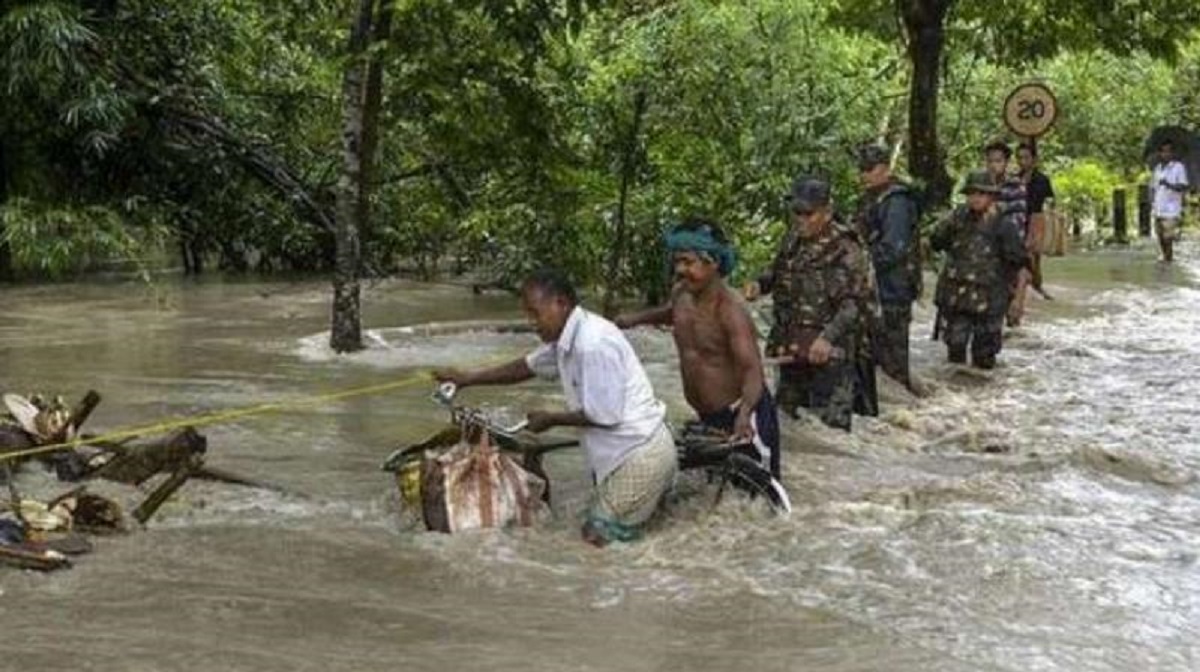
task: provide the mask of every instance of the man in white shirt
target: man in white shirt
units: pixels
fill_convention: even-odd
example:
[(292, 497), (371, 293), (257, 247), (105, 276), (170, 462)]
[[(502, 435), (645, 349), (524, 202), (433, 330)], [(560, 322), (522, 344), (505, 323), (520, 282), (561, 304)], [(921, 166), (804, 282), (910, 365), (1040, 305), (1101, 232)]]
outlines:
[(579, 306), (574, 288), (560, 272), (548, 270), (532, 274), (521, 287), (522, 306), (544, 344), (527, 356), (495, 367), (473, 371), (445, 370), (435, 372), (436, 379), (464, 386), (512, 384), (528, 380), (535, 376), (560, 379), (568, 409), (564, 412), (531, 411), (528, 415), (528, 429), (537, 433), (556, 426), (582, 427), (582, 442), (595, 488), (594, 501), (583, 529), (584, 540), (601, 546), (610, 541), (630, 541), (640, 536), (640, 527), (652, 516), (673, 481), (678, 467), (674, 441), (665, 423), (665, 405), (655, 397), (645, 372), (627, 339), (612, 322)]
[(1153, 192), (1152, 215), (1164, 262), (1170, 263), (1173, 258), (1173, 242), (1178, 239), (1183, 206), (1183, 196), (1188, 186), (1186, 171), (1182, 163), (1174, 158), (1172, 142), (1166, 140), (1158, 148), (1158, 162), (1153, 171), (1151, 185)]

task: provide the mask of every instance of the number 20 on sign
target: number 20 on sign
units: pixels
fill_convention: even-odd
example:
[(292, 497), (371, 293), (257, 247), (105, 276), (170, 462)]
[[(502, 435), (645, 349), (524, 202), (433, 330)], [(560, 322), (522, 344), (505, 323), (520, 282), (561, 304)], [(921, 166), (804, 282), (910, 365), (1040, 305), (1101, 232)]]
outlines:
[(1048, 87), (1039, 83), (1026, 83), (1013, 90), (1006, 99), (1004, 105), (1004, 122), (1012, 132), (1022, 137), (1035, 138), (1044, 134), (1053, 126), (1058, 114), (1058, 107), (1056, 99)]

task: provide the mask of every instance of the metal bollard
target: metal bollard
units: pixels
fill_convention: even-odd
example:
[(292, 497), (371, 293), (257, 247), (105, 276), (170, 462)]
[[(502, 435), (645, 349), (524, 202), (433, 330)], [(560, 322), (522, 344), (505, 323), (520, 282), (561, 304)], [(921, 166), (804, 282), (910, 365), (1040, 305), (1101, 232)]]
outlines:
[(1128, 242), (1128, 235), (1127, 202), (1125, 189), (1121, 188), (1117, 188), (1113, 190), (1112, 199), (1112, 214), (1113, 218), (1114, 236), (1117, 243), (1124, 244)]
[(1139, 234), (1142, 238), (1151, 236), (1151, 191), (1148, 184), (1142, 184), (1138, 186), (1138, 226)]

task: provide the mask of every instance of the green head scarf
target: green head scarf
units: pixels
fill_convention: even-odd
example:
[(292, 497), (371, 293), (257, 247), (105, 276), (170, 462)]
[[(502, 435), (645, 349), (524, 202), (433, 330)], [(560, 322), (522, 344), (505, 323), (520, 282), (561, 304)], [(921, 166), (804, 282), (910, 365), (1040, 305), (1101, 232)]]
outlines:
[(712, 226), (707, 224), (703, 224), (695, 228), (686, 228), (676, 227), (665, 235), (665, 243), (669, 255), (679, 252), (690, 251), (718, 264), (720, 276), (726, 277), (732, 273), (736, 263), (736, 256), (733, 248), (729, 243), (719, 239)]

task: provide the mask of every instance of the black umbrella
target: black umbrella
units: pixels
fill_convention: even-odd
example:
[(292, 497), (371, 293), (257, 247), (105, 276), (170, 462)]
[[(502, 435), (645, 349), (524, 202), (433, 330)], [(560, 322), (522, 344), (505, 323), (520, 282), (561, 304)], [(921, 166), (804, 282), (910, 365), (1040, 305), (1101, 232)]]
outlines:
[(1188, 181), (1192, 190), (1200, 189), (1200, 136), (1180, 126), (1161, 126), (1152, 130), (1143, 147), (1143, 156), (1147, 163), (1152, 166), (1157, 162), (1157, 152), (1160, 145), (1168, 141), (1172, 144), (1174, 156), (1184, 164), (1188, 177)]

